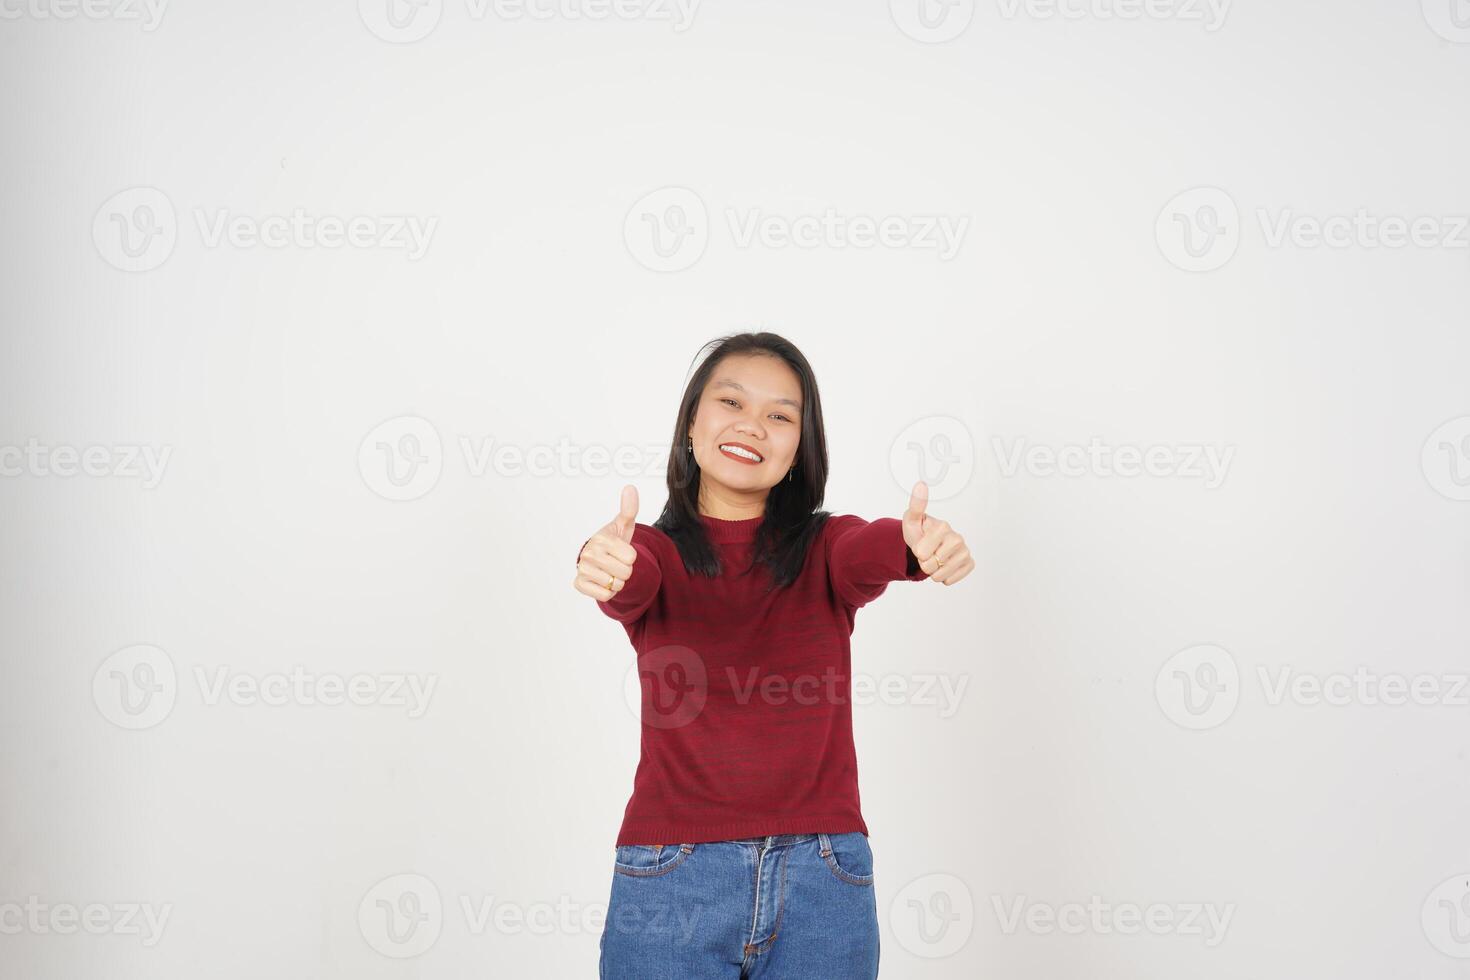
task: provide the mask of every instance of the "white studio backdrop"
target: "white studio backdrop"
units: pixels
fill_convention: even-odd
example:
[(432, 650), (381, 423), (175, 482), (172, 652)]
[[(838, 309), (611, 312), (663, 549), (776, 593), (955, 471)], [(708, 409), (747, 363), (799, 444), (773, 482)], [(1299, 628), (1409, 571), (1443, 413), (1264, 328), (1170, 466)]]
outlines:
[(3, 589), (0, 593), (0, 974), (24, 979), (592, 977), (619, 821), (639, 751), (625, 632), (570, 587), (576, 550), (635, 483), (645, 524), (656, 520), (677, 399), (700, 345), (727, 332), (769, 328), (801, 346), (820, 380), (833, 464), (826, 508), (869, 518), (900, 515), (914, 478), (931, 481), (931, 510), (965, 534), (979, 567), (954, 589), (899, 582), (858, 616), (853, 668), (866, 688), (854, 709), (864, 811), (873, 835), (885, 978), (1449, 978), (1470, 976), (1470, 756), (1466, 592), (1470, 577), (1469, 191), (1470, 8), (1462, 0), (1247, 3), (1224, 0), (1015, 0), (840, 3), (450, 0), (219, 4), (132, 0), (0, 0), (3, 98), (0, 432)]

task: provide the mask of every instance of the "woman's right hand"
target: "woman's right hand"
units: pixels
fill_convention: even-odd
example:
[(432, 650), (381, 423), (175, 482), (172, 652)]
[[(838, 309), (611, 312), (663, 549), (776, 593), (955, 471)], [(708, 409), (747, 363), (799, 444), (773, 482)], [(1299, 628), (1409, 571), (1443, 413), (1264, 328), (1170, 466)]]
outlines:
[(626, 584), (638, 555), (631, 542), (638, 509), (638, 494), (635, 486), (626, 484), (622, 490), (619, 514), (587, 540), (578, 558), (574, 589), (600, 601), (608, 601)]

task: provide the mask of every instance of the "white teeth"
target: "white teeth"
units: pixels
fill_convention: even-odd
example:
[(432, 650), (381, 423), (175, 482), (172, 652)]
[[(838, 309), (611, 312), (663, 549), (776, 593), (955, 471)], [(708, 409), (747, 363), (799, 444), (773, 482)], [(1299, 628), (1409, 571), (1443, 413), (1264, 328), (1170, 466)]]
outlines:
[(720, 448), (725, 451), (758, 462), (762, 460), (760, 456), (743, 448), (731, 445), (721, 445)]

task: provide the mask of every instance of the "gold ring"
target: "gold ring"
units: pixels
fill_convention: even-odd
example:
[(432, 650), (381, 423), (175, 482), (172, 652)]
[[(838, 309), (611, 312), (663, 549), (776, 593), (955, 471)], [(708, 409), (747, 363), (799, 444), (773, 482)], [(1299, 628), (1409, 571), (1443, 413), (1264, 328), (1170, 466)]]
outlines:
[(616, 580), (615, 576), (610, 578), (607, 587), (609, 591), (614, 591), (614, 584)]

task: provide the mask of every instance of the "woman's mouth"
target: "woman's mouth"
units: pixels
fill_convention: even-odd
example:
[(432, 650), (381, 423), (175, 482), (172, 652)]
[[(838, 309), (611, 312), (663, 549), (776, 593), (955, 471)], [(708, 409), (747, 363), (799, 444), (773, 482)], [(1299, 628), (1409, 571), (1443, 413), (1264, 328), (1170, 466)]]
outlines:
[(738, 443), (723, 443), (718, 446), (720, 452), (728, 458), (749, 465), (757, 465), (763, 461), (763, 457), (751, 447)]

